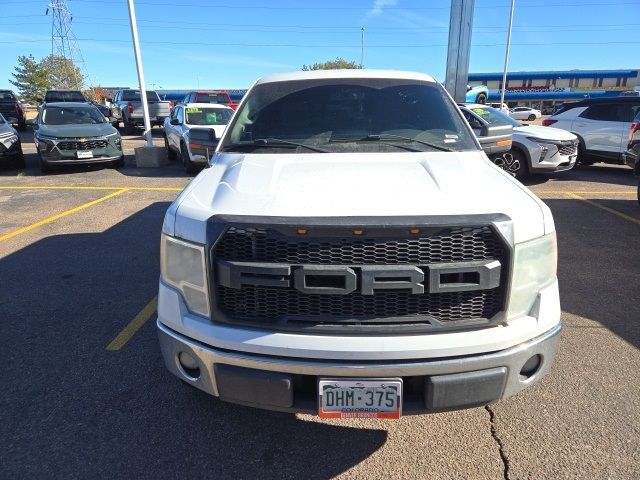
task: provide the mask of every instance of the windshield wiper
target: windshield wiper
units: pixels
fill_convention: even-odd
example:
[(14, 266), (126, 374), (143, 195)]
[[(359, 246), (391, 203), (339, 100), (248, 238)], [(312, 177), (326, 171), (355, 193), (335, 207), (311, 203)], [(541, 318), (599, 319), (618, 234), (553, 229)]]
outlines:
[(307, 145), (306, 143), (291, 142), (288, 140), (283, 140), (279, 138), (274, 138), (270, 137), (268, 138), (257, 138), (251, 143), (249, 145), (276, 147), (281, 147), (287, 145), (293, 147), (300, 147), (305, 148), (314, 152), (325, 153), (329, 153), (329, 150), (325, 150), (324, 148), (315, 147), (311, 145)]
[[(418, 140), (417, 138), (405, 137), (401, 135), (395, 135), (391, 133), (371, 133), (365, 137), (353, 139), (352, 141), (361, 142), (379, 140), (384, 142), (385, 139), (393, 138), (397, 138), (399, 140), (406, 140), (410, 142), (415, 142), (440, 151), (445, 152), (451, 152), (455, 151), (449, 148), (438, 145), (434, 143), (425, 142), (424, 140)], [(338, 141), (350, 141), (347, 139), (341, 139)], [(389, 144), (390, 145), (401, 147), (399, 145)]]
[(392, 134), (369, 134), (360, 140), (366, 141), (367, 140), (373, 141), (378, 140), (383, 141), (389, 138), (394, 139), (398, 139), (415, 142), (429, 147), (438, 150), (448, 152), (453, 152), (452, 149), (428, 142), (410, 137)]

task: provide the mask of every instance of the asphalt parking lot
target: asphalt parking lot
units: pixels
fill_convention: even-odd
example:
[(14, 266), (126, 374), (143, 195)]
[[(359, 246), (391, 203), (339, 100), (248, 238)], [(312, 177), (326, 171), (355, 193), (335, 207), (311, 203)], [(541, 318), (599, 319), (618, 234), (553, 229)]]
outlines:
[[(226, 404), (182, 384), (164, 368), (155, 334), (155, 299), (159, 270), (159, 235), (165, 210), (190, 179), (176, 163), (160, 169), (135, 169), (132, 148), (143, 140), (125, 137), (126, 165), (122, 170), (79, 167), (44, 176), (39, 173), (30, 131), (23, 135), (27, 170), (0, 169), (0, 360), (4, 366), (0, 412), (1, 461), (0, 478), (335, 478), (471, 478), (475, 479), (640, 478), (640, 257), (637, 252), (640, 229), (640, 208), (636, 201), (636, 182), (628, 168), (601, 165), (530, 180), (529, 187), (548, 203), (555, 217), (559, 244), (559, 274), (564, 327), (559, 355), (551, 374), (527, 391), (491, 407), (426, 416), (404, 417), (398, 422), (353, 420), (320, 421), (313, 416), (272, 413)], [(161, 145), (158, 129), (154, 140)]]

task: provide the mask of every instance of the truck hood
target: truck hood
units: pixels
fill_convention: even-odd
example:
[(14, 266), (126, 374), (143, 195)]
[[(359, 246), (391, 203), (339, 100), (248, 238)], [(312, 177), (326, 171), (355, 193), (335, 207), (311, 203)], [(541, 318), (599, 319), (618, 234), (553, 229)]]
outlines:
[(117, 133), (117, 130), (109, 123), (104, 123), (100, 124), (55, 125), (41, 125), (34, 133), (46, 136), (62, 138), (69, 137), (88, 137), (103, 136)]
[[(503, 213), (514, 221), (514, 239), (516, 243), (545, 235), (545, 214), (550, 215), (546, 206), (521, 184), (491, 163), (482, 152), (449, 153), (445, 152), (424, 153), (288, 154), (215, 154), (212, 165), (199, 174), (172, 205), (165, 220), (164, 231), (193, 242), (206, 243), (206, 220), (215, 214), (262, 216), (324, 217), (459, 215)], [(548, 220), (547, 229), (554, 227)]]
[(554, 140), (558, 141), (575, 140), (578, 138), (573, 134), (565, 130), (557, 128), (541, 126), (528, 125), (528, 126), (513, 127), (514, 133), (522, 134), (524, 136), (537, 138), (543, 140)]

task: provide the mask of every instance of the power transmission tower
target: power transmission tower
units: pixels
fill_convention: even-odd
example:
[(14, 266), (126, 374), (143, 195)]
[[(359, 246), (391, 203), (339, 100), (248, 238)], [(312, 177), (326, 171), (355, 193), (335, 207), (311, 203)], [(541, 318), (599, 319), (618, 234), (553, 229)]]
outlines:
[[(52, 18), (51, 43), (51, 58), (53, 63), (54, 77), (58, 79), (66, 85), (73, 85), (73, 88), (80, 90), (83, 85), (83, 74), (85, 80), (90, 83), (86, 73), (86, 66), (75, 36), (72, 29), (73, 16), (67, 5), (67, 0), (51, 0), (46, 11), (47, 16), (51, 10)], [(68, 60), (79, 69), (82, 75), (78, 75), (77, 70), (66, 68), (68, 63), (63, 60)], [(54, 85), (54, 87), (60, 88), (60, 85)]]

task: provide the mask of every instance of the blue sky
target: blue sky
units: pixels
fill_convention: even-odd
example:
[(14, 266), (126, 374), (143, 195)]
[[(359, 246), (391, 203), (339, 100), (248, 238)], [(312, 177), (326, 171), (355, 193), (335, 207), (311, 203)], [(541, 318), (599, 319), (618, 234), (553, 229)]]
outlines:
[[(360, 28), (365, 27), (365, 67), (423, 71), (444, 80), (449, 17), (449, 0), (329, 0), (306, 2), (291, 0), (136, 0), (136, 7), (147, 86), (153, 88), (246, 88), (257, 78), (266, 74), (300, 69), (304, 65), (340, 56), (360, 62)], [(547, 70), (640, 68), (640, 0), (517, 0), (509, 70)], [(73, 27), (92, 83), (107, 86), (136, 86), (137, 80), (125, 0), (68, 0), (73, 16)], [(0, 88), (10, 88), (9, 79), (19, 55), (33, 54), (37, 59), (50, 53), (51, 16), (45, 16), (48, 0), (0, 0), (0, 47), (3, 53), (0, 65)], [(502, 71), (509, 8), (509, 0), (475, 0), (470, 72)]]

